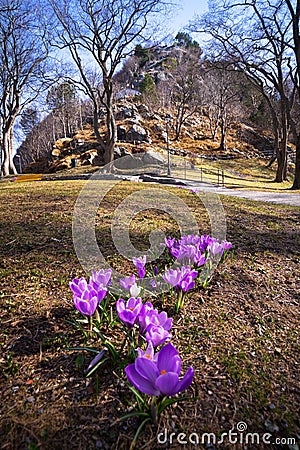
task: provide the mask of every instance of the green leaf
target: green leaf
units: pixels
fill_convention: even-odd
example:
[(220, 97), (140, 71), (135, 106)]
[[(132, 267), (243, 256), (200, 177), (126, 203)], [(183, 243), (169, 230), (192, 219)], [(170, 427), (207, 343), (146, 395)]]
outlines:
[(142, 394), (139, 393), (133, 386), (129, 385), (128, 385), (130, 390), (133, 392), (138, 402), (138, 399), (142, 404), (147, 406), (149, 408), (145, 399), (146, 398), (143, 398)]
[(105, 357), (103, 360), (99, 361), (100, 362), (96, 364), (90, 371), (86, 373), (86, 377), (90, 377), (100, 366), (110, 359), (109, 357)]
[(162, 401), (158, 403), (158, 415), (159, 415), (169, 406), (175, 403), (188, 400), (192, 400), (188, 397), (174, 397), (170, 398), (168, 397), (164, 397)]
[(134, 447), (139, 436), (143, 428), (146, 424), (148, 422), (152, 420), (150, 419), (152, 418), (148, 417), (141, 423), (136, 432), (133, 440), (130, 446), (130, 450), (134, 449)]
[(135, 417), (148, 417), (150, 418), (148, 413), (146, 413), (139, 411), (134, 411), (125, 415), (120, 418), (120, 421), (127, 420), (128, 418)]
[(95, 353), (99, 353), (99, 350), (88, 347), (82, 347), (78, 346), (80, 347), (66, 347), (66, 350), (71, 350), (69, 351), (78, 350), (84, 350), (89, 351)]

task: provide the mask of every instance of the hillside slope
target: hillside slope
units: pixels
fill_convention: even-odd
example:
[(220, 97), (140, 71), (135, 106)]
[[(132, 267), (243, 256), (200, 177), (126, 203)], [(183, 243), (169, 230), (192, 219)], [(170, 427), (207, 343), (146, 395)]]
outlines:
[[(118, 130), (118, 139), (115, 151), (115, 158), (131, 153), (154, 151), (159, 152), (165, 152), (168, 138), (171, 153), (183, 154), (194, 160), (198, 157), (217, 160), (232, 160), (244, 158), (248, 159), (257, 158), (266, 160), (272, 152), (272, 138), (248, 124), (239, 124), (229, 130), (227, 140), (227, 150), (222, 152), (219, 148), (219, 137), (214, 141), (211, 137), (208, 118), (196, 114), (184, 126), (179, 140), (173, 141), (174, 131), (172, 120), (168, 123), (168, 137), (166, 130), (165, 114), (157, 111), (152, 112), (143, 104), (137, 104), (129, 99), (116, 104), (116, 115)], [(29, 165), (23, 170), (27, 173), (33, 172), (49, 173), (67, 169), (73, 166), (100, 166), (104, 164), (103, 160), (98, 154), (100, 146), (90, 125), (86, 125), (82, 130), (77, 130), (72, 137), (59, 139), (55, 143), (50, 157), (41, 159)], [(99, 126), (101, 133), (105, 133), (104, 123), (100, 121)]]

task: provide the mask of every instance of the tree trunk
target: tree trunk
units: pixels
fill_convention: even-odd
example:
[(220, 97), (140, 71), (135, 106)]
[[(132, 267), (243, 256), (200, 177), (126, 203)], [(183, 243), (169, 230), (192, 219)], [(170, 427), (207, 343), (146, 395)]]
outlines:
[(284, 145), (280, 145), (280, 148), (278, 149), (277, 158), (277, 167), (276, 176), (274, 181), (279, 183), (283, 182), (286, 178), (287, 166), (287, 162), (286, 145), (284, 148)]
[(296, 189), (300, 189), (300, 133), (297, 137), (296, 146), (296, 154), (295, 171), (294, 180), (291, 189), (296, 190)]
[(2, 141), (3, 149), (2, 147), (3, 153), (3, 161), (2, 165), (1, 172), (3, 176), (6, 176), (10, 174), (17, 174), (17, 171), (14, 164), (13, 159), (13, 126), (11, 126), (3, 131), (3, 143)]
[(275, 182), (284, 182), (287, 178), (287, 153), (288, 131), (288, 119), (286, 111), (286, 104), (282, 105), (281, 124), (281, 128), (282, 136), (279, 145), (278, 158), (277, 156), (278, 162), (277, 172), (276, 175)]
[(209, 108), (208, 113), (210, 126), (210, 130), (213, 142), (214, 140), (215, 142), (218, 127), (219, 125), (220, 113), (218, 110), (217, 118), (214, 114), (214, 111), (211, 111)]
[(112, 109), (113, 108), (108, 108), (107, 113), (108, 134), (104, 153), (104, 160), (105, 164), (108, 164), (114, 160), (114, 152), (115, 146), (117, 139), (117, 129), (114, 116)]
[(226, 120), (222, 113), (220, 127), (221, 134), (220, 149), (226, 151), (227, 147), (226, 142)]
[(104, 160), (105, 164), (108, 164), (114, 160), (114, 151), (115, 145), (117, 141), (117, 128), (114, 115), (113, 108), (113, 89), (111, 80), (107, 79), (104, 79), (104, 84), (106, 96), (106, 104), (105, 102), (106, 111), (107, 136), (104, 154)]

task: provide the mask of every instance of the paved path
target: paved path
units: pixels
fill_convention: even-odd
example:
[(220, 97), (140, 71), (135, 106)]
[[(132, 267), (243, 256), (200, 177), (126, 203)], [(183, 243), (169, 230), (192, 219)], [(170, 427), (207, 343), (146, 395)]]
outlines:
[[(224, 187), (220, 187), (216, 185), (212, 184), (188, 180), (178, 179), (170, 177), (166, 177), (150, 175), (127, 175), (129, 176), (110, 174), (94, 174), (94, 179), (101, 179), (105, 180), (118, 179), (125, 179), (136, 182), (140, 181), (156, 183), (168, 185), (177, 185), (189, 189), (194, 189), (205, 192), (214, 192), (218, 194), (243, 198), (259, 201), (262, 201), (295, 206), (300, 206), (300, 194), (298, 190), (296, 193), (274, 192), (267, 192), (236, 189), (232, 189)], [(91, 176), (91, 174), (82, 174), (80, 175), (68, 176), (58, 178), (61, 180), (80, 179), (84, 179), (88, 180)], [(51, 180), (51, 177), (47, 178), (46, 176), (42, 178)]]
[(204, 183), (196, 183), (191, 181), (186, 181), (186, 185), (190, 188), (199, 190), (208, 191), (214, 192), (218, 194), (236, 197), (245, 198), (257, 201), (262, 201), (295, 206), (300, 206), (300, 195), (299, 191), (296, 193), (274, 192), (256, 191), (233, 189), (226, 188), (224, 187), (220, 187)]
[(262, 201), (295, 206), (300, 206), (300, 192), (296, 191), (295, 193), (256, 191), (236, 189), (232, 189), (224, 187), (220, 187), (216, 185), (212, 184), (188, 180), (177, 179), (165, 177), (144, 177), (144, 181), (150, 181), (167, 184), (176, 185), (181, 185), (186, 188), (193, 189), (205, 192), (214, 192), (218, 194), (250, 199), (257, 201)]

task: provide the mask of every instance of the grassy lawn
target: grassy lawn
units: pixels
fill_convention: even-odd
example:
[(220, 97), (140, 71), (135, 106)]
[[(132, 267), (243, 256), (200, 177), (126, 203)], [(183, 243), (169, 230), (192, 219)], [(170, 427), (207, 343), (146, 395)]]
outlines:
[[(41, 181), (18, 183), (5, 182), (0, 185), (0, 223), (1, 387), (0, 426), (1, 448), (14, 450), (115, 449), (128, 449), (139, 424), (137, 419), (118, 420), (131, 410), (134, 400), (120, 365), (107, 364), (89, 379), (84, 376), (84, 370), (92, 357), (86, 352), (70, 351), (66, 348), (85, 344), (83, 335), (73, 324), (76, 316), (69, 287), (70, 279), (86, 275), (77, 259), (72, 240), (72, 219), (75, 202), (85, 181)], [(160, 445), (156, 435), (166, 429), (171, 433), (214, 433), (219, 437), (240, 422), (246, 422), (248, 432), (271, 433), (274, 438), (300, 437), (299, 405), (300, 401), (299, 318), (300, 208), (262, 203), (229, 197), (221, 197), (227, 222), (227, 239), (234, 244), (234, 254), (218, 267), (208, 288), (191, 291), (187, 297), (185, 311), (175, 316), (173, 299), (167, 297), (163, 305), (158, 297), (156, 306), (165, 309), (174, 319), (173, 342), (183, 359), (183, 370), (192, 365), (195, 371), (194, 381), (187, 391), (188, 401), (172, 405), (162, 416), (157, 427), (148, 425), (138, 440), (137, 449), (196, 448), (191, 444), (184, 447), (177, 443)], [(132, 193), (148, 188), (146, 184), (119, 182), (108, 193), (100, 205), (96, 219), (96, 236), (102, 252), (113, 267), (127, 275), (134, 269), (133, 265), (117, 253), (111, 237), (110, 229), (116, 207)], [(147, 250), (149, 233), (158, 227), (167, 235), (178, 236), (179, 230), (175, 221), (159, 208), (147, 210), (141, 195), (141, 212), (134, 216), (129, 231), (133, 245), (140, 251)], [(202, 234), (210, 234), (209, 217), (196, 195), (186, 190), (161, 187), (184, 201), (196, 219)], [(292, 448), (284, 445), (244, 445), (226, 443), (213, 448), (246, 449)], [(92, 337), (88, 344), (101, 350), (101, 344)], [(108, 336), (115, 338), (115, 329), (106, 329)], [(209, 448), (200, 444), (197, 448)]]
[[(293, 178), (291, 173), (288, 174), (288, 180), (281, 183), (274, 182), (276, 171), (276, 163), (271, 168), (267, 167), (267, 159), (253, 158), (249, 159), (243, 158), (239, 158), (231, 160), (221, 160), (211, 161), (199, 158), (196, 160), (195, 168), (191, 169), (187, 158), (186, 169), (183, 157), (176, 157), (172, 155), (171, 159), (172, 163), (172, 176), (182, 178), (186, 178), (190, 180), (201, 181), (208, 183), (221, 184), (224, 182), (224, 186), (228, 188), (234, 188), (241, 189), (280, 192), (294, 192), (287, 190), (292, 186)], [(222, 180), (222, 170), (223, 171), (223, 182)]]

